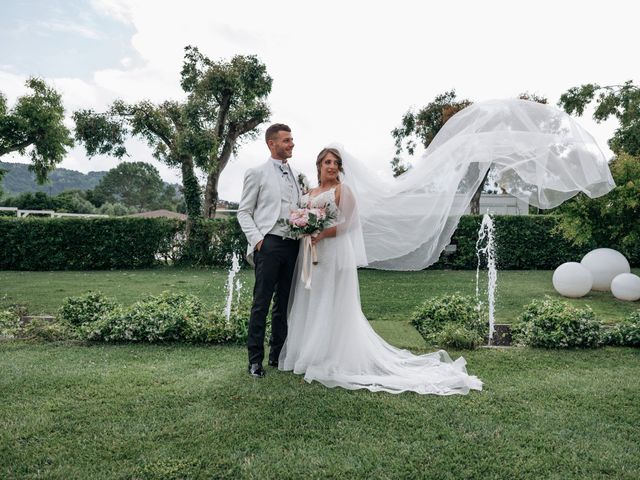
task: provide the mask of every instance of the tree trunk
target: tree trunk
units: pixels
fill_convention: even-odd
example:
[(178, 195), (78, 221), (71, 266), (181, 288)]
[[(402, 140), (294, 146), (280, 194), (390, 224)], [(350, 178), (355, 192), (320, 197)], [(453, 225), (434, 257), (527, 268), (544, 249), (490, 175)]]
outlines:
[(472, 198), (470, 202), (470, 214), (475, 215), (480, 215), (480, 202), (481, 194), (484, 188), (490, 169), (488, 169), (484, 176)]
[(185, 233), (189, 243), (194, 221), (200, 217), (201, 211), (201, 191), (194, 171), (193, 158), (189, 155), (181, 155), (181, 164), (183, 191), (183, 195), (185, 199), (187, 213), (187, 217)]
[(209, 173), (207, 180), (207, 183), (205, 191), (204, 208), (204, 218), (214, 218), (216, 212), (218, 200), (218, 193), (219, 171), (216, 165)]

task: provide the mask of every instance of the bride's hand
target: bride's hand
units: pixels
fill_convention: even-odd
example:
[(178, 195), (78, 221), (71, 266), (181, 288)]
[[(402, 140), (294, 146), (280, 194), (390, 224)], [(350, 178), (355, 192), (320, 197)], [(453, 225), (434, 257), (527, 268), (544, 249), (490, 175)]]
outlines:
[(311, 242), (314, 246), (324, 237), (322, 234), (322, 232), (319, 233), (311, 235)]

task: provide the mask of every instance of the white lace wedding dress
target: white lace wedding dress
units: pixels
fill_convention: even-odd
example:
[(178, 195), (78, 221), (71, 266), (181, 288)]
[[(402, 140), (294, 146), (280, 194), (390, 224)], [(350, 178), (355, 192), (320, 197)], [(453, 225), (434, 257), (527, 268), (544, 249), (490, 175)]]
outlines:
[[(288, 321), (288, 335), (279, 359), (279, 369), (304, 375), (306, 382), (317, 381), (328, 387), (342, 387), (348, 389), (364, 389), (394, 393), (409, 391), (425, 394), (447, 395), (468, 393), (471, 389), (482, 390), (482, 383), (477, 377), (468, 375), (465, 368), (465, 360), (461, 357), (453, 361), (445, 351), (419, 355), (393, 347), (376, 334), (363, 314), (361, 308), (357, 267), (357, 252), (348, 230), (339, 226), (336, 237), (322, 239), (317, 245), (318, 264), (313, 266), (310, 289), (306, 289), (301, 277), (303, 251), (301, 247), (293, 282)], [(335, 199), (335, 190), (331, 189), (311, 198), (306, 194), (301, 201), (313, 207), (325, 207), (338, 211)], [(348, 208), (348, 187), (342, 186), (341, 202)], [(349, 224), (349, 218), (341, 208), (338, 223)]]

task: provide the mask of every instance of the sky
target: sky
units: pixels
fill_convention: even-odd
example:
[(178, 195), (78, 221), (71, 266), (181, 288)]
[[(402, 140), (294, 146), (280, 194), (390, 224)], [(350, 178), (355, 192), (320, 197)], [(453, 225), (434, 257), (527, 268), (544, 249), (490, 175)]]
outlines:
[[(629, 80), (640, 83), (640, 64), (637, 60), (637, 21), (640, 5), (627, 0), (587, 1), (419, 1), (397, 0), (392, 2), (350, 0), (313, 2), (285, 0), (274, 1), (54, 0), (0, 0), (0, 88), (11, 104), (26, 91), (24, 83), (29, 76), (41, 76), (63, 95), (67, 115), (80, 108), (103, 110), (115, 99), (136, 102), (146, 99), (156, 102), (184, 99), (178, 80), (186, 45), (193, 45), (213, 60), (229, 59), (236, 54), (255, 54), (264, 62), (274, 84), (268, 100), (272, 110), (271, 121), (261, 126), (261, 135), (268, 124), (276, 122), (290, 124), (296, 145), (291, 164), (313, 179), (316, 154), (327, 144), (337, 142), (376, 170), (390, 172), (389, 161), (394, 157), (394, 143), (390, 133), (409, 109), (419, 109), (447, 90), (455, 89), (459, 97), (475, 101), (516, 97), (524, 91), (546, 96), (553, 105), (568, 88), (586, 83), (617, 85)], [(220, 176), (220, 199), (239, 201), (244, 171), (265, 161), (269, 154), (262, 136), (245, 144)], [(111, 169), (120, 161), (107, 157), (87, 158), (81, 146), (72, 148), (59, 166), (84, 172)], [(180, 183), (180, 174), (153, 159), (150, 150), (141, 140), (128, 142), (129, 160), (153, 163), (167, 182)], [(596, 124), (588, 113), (578, 121), (593, 135), (607, 156), (612, 155), (606, 144), (618, 123), (614, 120)], [(29, 161), (14, 154), (1, 158), (5, 161)]]

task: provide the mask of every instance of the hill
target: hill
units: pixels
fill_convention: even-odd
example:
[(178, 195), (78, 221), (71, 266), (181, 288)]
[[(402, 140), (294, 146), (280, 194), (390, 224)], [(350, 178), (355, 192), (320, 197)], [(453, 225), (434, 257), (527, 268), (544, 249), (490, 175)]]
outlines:
[(42, 185), (38, 185), (35, 179), (35, 174), (27, 169), (29, 164), (4, 162), (0, 162), (0, 168), (7, 171), (2, 182), (2, 188), (5, 197), (10, 196), (14, 196), (24, 192), (44, 192), (50, 195), (56, 195), (66, 190), (71, 190), (75, 189), (84, 190), (91, 189), (95, 187), (107, 172), (105, 171), (93, 171), (86, 174), (76, 171), (63, 168), (58, 168), (52, 171), (49, 175), (49, 183)]

